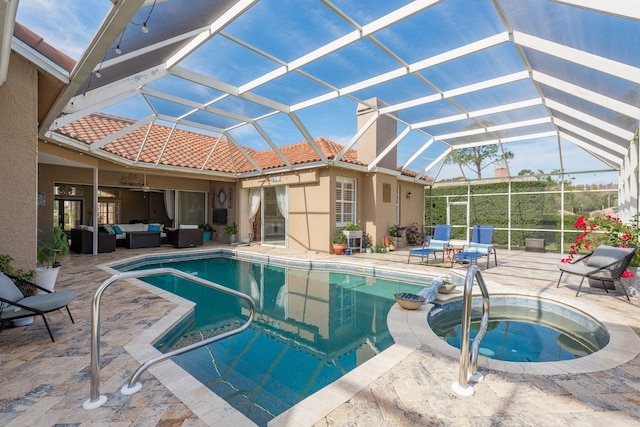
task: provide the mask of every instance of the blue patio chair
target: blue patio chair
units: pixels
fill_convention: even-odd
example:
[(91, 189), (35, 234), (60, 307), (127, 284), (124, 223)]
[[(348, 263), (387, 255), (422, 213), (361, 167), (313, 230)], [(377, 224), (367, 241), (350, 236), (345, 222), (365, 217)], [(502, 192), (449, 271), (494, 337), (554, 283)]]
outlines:
[(473, 228), (471, 242), (463, 248), (462, 252), (453, 255), (453, 262), (465, 262), (478, 264), (477, 263), (478, 258), (485, 256), (487, 257), (487, 268), (490, 268), (490, 256), (493, 252), (495, 265), (497, 267), (497, 255), (494, 247), (492, 244), (493, 226), (479, 225), (475, 225)]
[(409, 254), (408, 263), (410, 263), (411, 256), (421, 256), (421, 262), (424, 261), (425, 255), (427, 258), (427, 265), (428, 263), (429, 255), (433, 254), (436, 259), (436, 253), (441, 252), (443, 257), (443, 263), (444, 261), (444, 249), (449, 246), (449, 242), (452, 228), (450, 225), (436, 225), (433, 238), (430, 241), (426, 247), (415, 249), (410, 249)]

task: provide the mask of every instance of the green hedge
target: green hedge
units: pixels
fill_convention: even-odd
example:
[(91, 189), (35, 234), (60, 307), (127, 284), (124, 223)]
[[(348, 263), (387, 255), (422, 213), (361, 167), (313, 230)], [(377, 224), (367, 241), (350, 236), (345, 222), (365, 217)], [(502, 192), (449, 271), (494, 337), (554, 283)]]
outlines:
[[(559, 249), (561, 237), (561, 194), (548, 192), (558, 190), (558, 184), (552, 181), (535, 181), (511, 182), (511, 223), (513, 228), (541, 229), (541, 231), (522, 231), (512, 230), (511, 237), (512, 247), (524, 247), (526, 238), (544, 238), (546, 245)], [(467, 193), (470, 193), (470, 224), (492, 225), (497, 228), (508, 228), (509, 214), (508, 183), (473, 184), (470, 189), (465, 185), (436, 187), (431, 190), (431, 198), (427, 197), (425, 209), (425, 225), (446, 224), (447, 195), (451, 202), (467, 200)], [(579, 214), (565, 214), (565, 249), (571, 244), (579, 234), (572, 225)], [(567, 193), (567, 202), (575, 198), (590, 199), (593, 203), (602, 205), (603, 194), (585, 191), (584, 193)], [(466, 206), (451, 206), (451, 224), (456, 225), (465, 224)], [(504, 230), (494, 230), (494, 243), (498, 246), (506, 246), (508, 242), (508, 232)], [(467, 237), (464, 228), (453, 228), (452, 239), (463, 239)], [(554, 229), (559, 231), (542, 231), (542, 229)], [(583, 201), (584, 205), (591, 204)], [(523, 194), (530, 192), (537, 194)]]

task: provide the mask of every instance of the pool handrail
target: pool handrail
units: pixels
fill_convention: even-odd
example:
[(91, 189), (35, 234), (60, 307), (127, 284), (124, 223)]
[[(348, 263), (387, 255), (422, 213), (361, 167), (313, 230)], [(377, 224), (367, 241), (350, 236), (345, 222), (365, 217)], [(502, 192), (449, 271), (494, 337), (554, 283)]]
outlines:
[[(490, 302), (489, 301), (489, 295), (484, 280), (479, 270), (477, 265), (470, 265), (465, 279), (463, 293), (463, 309), (461, 329), (460, 360), (459, 379), (452, 384), (453, 391), (462, 396), (472, 396), (474, 393), (474, 388), (468, 385), (469, 378), (477, 383), (484, 377), (477, 373), (477, 362), (480, 346), (488, 328)], [(483, 308), (480, 328), (473, 342), (471, 350), (471, 354), (469, 354), (469, 346), (471, 319), (472, 303), (472, 290), (474, 277), (478, 283), (482, 294)]]
[(100, 345), (99, 341), (100, 335), (100, 304), (103, 293), (111, 284), (118, 280), (144, 277), (163, 274), (174, 275), (212, 288), (237, 297), (246, 300), (249, 306), (249, 313), (248, 318), (240, 327), (152, 358), (142, 364), (134, 373), (127, 384), (120, 391), (127, 396), (140, 390), (142, 385), (137, 381), (142, 373), (151, 366), (175, 356), (226, 338), (239, 333), (247, 329), (253, 321), (255, 313), (255, 304), (252, 298), (245, 294), (173, 268), (164, 267), (152, 269), (117, 273), (104, 281), (94, 294), (92, 302), (91, 351), (90, 374), (90, 398), (83, 403), (83, 409), (94, 409), (106, 404), (107, 396), (100, 395), (99, 385), (100, 379)]

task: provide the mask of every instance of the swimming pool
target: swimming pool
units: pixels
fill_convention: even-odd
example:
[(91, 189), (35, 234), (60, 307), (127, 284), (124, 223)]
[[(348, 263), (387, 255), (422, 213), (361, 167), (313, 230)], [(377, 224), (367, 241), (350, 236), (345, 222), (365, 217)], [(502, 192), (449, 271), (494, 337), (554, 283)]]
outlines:
[[(490, 300), (490, 316), (489, 327), (480, 347), (480, 354), (493, 359), (512, 362), (548, 362), (574, 359), (594, 353), (605, 347), (609, 343), (610, 335), (602, 324), (586, 314), (561, 304), (540, 299), (521, 296), (492, 296)], [(462, 301), (458, 300), (441, 305), (437, 305), (430, 311), (427, 320), (432, 330), (450, 345), (460, 348)], [(471, 333), (471, 341), (475, 336), (479, 328), (481, 312), (481, 300), (474, 297), (473, 302)]]
[[(423, 286), (414, 283), (366, 275), (320, 269), (307, 270), (293, 267), (232, 259), (220, 255), (215, 256), (183, 257), (172, 261), (148, 260), (117, 266), (119, 270), (146, 269), (160, 267), (173, 267), (251, 295), (256, 303), (256, 315), (252, 327), (241, 334), (173, 359), (180, 366), (258, 425), (264, 425), (274, 417), (363, 363), (393, 344), (386, 321), (388, 311), (395, 302), (392, 295), (397, 292), (418, 292)], [(155, 276), (144, 281), (198, 303), (193, 314), (155, 344), (163, 352), (223, 331), (246, 319), (246, 312), (241, 303), (234, 299), (193, 283), (171, 276)]]

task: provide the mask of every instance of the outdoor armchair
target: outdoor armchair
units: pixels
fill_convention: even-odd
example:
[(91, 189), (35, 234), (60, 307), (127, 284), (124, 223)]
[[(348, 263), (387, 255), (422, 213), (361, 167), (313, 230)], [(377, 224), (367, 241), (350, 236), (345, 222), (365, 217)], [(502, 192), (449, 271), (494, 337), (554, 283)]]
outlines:
[(484, 256), (487, 256), (487, 270), (490, 266), (490, 257), (493, 252), (495, 265), (497, 267), (497, 255), (494, 247), (492, 243), (493, 226), (481, 225), (474, 225), (472, 233), (472, 238), (469, 244), (464, 246), (462, 251), (453, 255), (453, 260), (462, 262), (477, 263), (477, 259)]
[[(70, 319), (74, 324), (74, 321), (69, 310), (68, 305), (76, 296), (76, 292), (71, 290), (54, 292), (49, 291), (32, 283), (17, 277), (0, 273), (0, 332), (5, 322), (32, 316), (41, 316), (50, 335), (52, 342), (55, 342), (52, 332), (48, 324), (45, 314), (62, 308), (66, 308)], [(15, 284), (19, 283), (24, 287), (39, 291), (37, 295), (25, 297), (22, 292)]]
[(408, 264), (410, 261), (412, 256), (420, 256), (422, 261), (424, 261), (424, 257), (427, 256), (427, 263), (428, 265), (429, 255), (433, 254), (435, 259), (438, 252), (443, 253), (443, 263), (444, 261), (444, 252), (445, 248), (449, 247), (450, 236), (452, 227), (449, 225), (436, 225), (433, 238), (429, 241), (428, 246), (424, 246), (421, 248), (409, 250)]
[[(582, 277), (576, 294), (577, 297), (585, 278), (595, 279), (604, 283), (602, 286), (608, 294), (608, 289), (614, 290), (616, 281), (618, 282), (628, 300), (631, 301), (624, 287), (619, 281), (634, 256), (637, 249), (637, 245), (631, 245), (625, 248), (621, 247), (616, 247), (602, 244), (596, 248), (594, 252), (583, 256), (570, 263), (562, 263), (558, 266), (561, 272), (557, 285), (558, 288), (564, 273), (578, 275)], [(607, 287), (607, 283), (613, 284)]]

